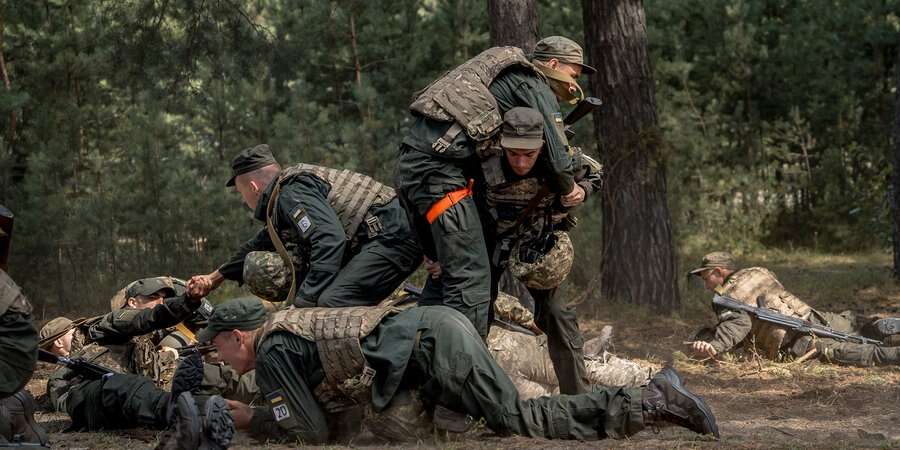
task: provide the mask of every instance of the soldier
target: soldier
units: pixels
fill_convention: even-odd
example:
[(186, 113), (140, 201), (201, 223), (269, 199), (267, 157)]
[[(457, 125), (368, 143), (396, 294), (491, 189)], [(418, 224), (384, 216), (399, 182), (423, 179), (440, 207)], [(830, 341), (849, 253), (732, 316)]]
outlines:
[[(755, 345), (762, 355), (770, 359), (777, 359), (783, 356), (799, 357), (815, 349), (822, 361), (843, 364), (864, 366), (900, 364), (900, 348), (838, 341), (834, 339), (815, 337), (791, 331), (777, 325), (757, 320), (745, 312), (720, 308), (715, 311), (719, 320), (714, 330), (694, 333), (701, 338), (691, 343), (692, 348), (700, 353), (712, 356), (731, 350), (739, 344)], [(849, 311), (839, 314), (817, 311), (784, 288), (771, 271), (761, 267), (737, 268), (733, 256), (727, 252), (714, 252), (704, 256), (700, 267), (688, 272), (703, 280), (706, 289), (735, 299), (751, 306), (764, 306), (784, 315), (796, 317), (843, 332), (858, 334), (880, 340), (900, 332), (900, 319), (862, 320)]]
[(38, 335), (31, 321), (32, 306), (20, 288), (5, 271), (11, 239), (13, 214), (0, 204), (0, 445), (11, 443), (34, 443), (47, 446), (48, 442), (46, 431), (35, 422), (33, 416), (35, 405), (33, 397), (24, 387), (31, 377), (36, 363)]
[(232, 176), (226, 185), (235, 187), (256, 218), (267, 225), (255, 237), (244, 244), (231, 260), (208, 275), (199, 275), (192, 278), (202, 289), (198, 292), (204, 295), (227, 279), (241, 282), (245, 255), (252, 250), (276, 250), (291, 266), (291, 287), (286, 300), (297, 307), (366, 305), (376, 303), (391, 293), (422, 262), (422, 255), (405, 215), (392, 189), (363, 174), (300, 163), (282, 170), (266, 144), (241, 151), (232, 161)]
[(489, 257), (478, 209), (472, 194), (473, 183), (480, 183), (492, 169), (482, 162), (490, 158), (489, 143), (500, 127), (502, 114), (516, 106), (530, 107), (540, 111), (545, 124), (544, 133), (547, 149), (541, 156), (539, 164), (545, 171), (549, 192), (560, 195), (562, 206), (575, 206), (584, 199), (583, 187), (573, 182), (572, 158), (569, 153), (557, 100), (574, 101), (582, 94), (575, 79), (583, 72), (592, 74), (596, 70), (584, 64), (582, 47), (569, 39), (554, 35), (538, 42), (530, 59), (517, 47), (497, 47), (488, 49), (435, 81), (417, 95), (410, 107), (415, 120), (399, 149), (396, 184), (428, 258), (442, 263), (443, 274), (426, 295), (426, 301), (453, 307), (470, 319), (482, 337), (487, 336), (491, 295), (489, 272)]
[[(636, 389), (595, 387), (594, 393), (520, 400), (513, 384), (489, 354), (471, 323), (457, 311), (443, 306), (414, 307), (400, 312), (394, 307), (307, 308), (278, 311), (270, 319), (259, 300), (238, 299), (218, 305), (200, 339), (215, 344), (221, 358), (240, 372), (256, 369), (258, 385), (266, 398), (266, 406), (254, 408), (239, 402), (228, 402), (235, 426), (262, 440), (300, 440), (308, 444), (323, 443), (329, 439), (324, 409), (333, 405), (366, 403), (377, 412), (387, 408), (397, 392), (416, 387), (425, 401), (484, 420), (489, 428), (498, 433), (557, 439), (582, 439), (625, 438), (649, 425), (678, 424), (696, 432), (719, 435), (714, 416), (703, 400), (685, 389), (678, 374), (668, 367), (655, 376), (646, 387)], [(334, 327), (339, 323), (351, 323), (351, 327)], [(185, 436), (179, 438), (190, 442), (197, 437)], [(190, 413), (179, 408), (178, 414)]]

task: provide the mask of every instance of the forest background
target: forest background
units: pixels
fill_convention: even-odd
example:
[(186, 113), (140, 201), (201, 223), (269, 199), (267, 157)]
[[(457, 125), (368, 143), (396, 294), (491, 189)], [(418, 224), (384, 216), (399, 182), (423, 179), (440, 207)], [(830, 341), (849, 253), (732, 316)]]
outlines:
[[(3, 79), (0, 94), (0, 203), (17, 213), (9, 272), (24, 288), (39, 311), (101, 310), (115, 290), (135, 278), (168, 273), (180, 277), (211, 271), (259, 227), (236, 195), (224, 187), (232, 154), (248, 146), (268, 142), (282, 162), (309, 162), (357, 170), (392, 182), (396, 149), (411, 119), (407, 109), (412, 94), (439, 75), (490, 46), (488, 7), (481, 0), (317, 1), (295, 0), (89, 0), (4, 1), (0, 21)], [(656, 163), (664, 165), (680, 273), (703, 252), (724, 247), (741, 254), (767, 248), (890, 252), (894, 105), (900, 23), (900, 2), (889, 0), (830, 1), (822, 0), (645, 0), (647, 35), (663, 144)], [(569, 289), (594, 291), (601, 254), (602, 219), (596, 198), (579, 209), (580, 225), (573, 235), (578, 253)], [(539, 36), (562, 34), (584, 43), (581, 2), (538, 0)], [(575, 142), (597, 157), (599, 138), (587, 120), (577, 126)]]

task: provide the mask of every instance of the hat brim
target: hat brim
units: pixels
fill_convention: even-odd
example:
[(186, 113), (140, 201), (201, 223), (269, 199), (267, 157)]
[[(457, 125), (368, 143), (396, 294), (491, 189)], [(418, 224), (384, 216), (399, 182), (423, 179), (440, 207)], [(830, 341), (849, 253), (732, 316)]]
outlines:
[(204, 343), (209, 343), (223, 330), (214, 329), (208, 326), (203, 329), (197, 334), (197, 338), (199, 342)]
[(506, 148), (519, 149), (529, 149), (527, 150), (539, 149), (543, 147), (544, 143), (543, 139), (512, 136), (501, 136), (501, 146)]
[(582, 74), (586, 74), (588, 75), (596, 73), (597, 71), (595, 68), (589, 65), (581, 63), (575, 63), (582, 67)]
[(688, 272), (688, 275), (698, 275), (703, 272), (707, 270), (711, 269), (711, 267), (700, 267), (692, 270)]
[(230, 187), (235, 186), (235, 182), (236, 178), (238, 175), (233, 175), (226, 183), (225, 185), (226, 187)]

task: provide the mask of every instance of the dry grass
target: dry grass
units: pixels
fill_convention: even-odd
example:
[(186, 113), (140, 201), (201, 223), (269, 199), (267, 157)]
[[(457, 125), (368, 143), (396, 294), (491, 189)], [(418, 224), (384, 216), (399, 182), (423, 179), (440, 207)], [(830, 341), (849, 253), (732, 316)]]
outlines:
[[(722, 440), (716, 441), (678, 429), (664, 429), (658, 435), (648, 430), (626, 440), (595, 443), (557, 442), (519, 438), (503, 439), (488, 435), (476, 436), (461, 443), (443, 444), (441, 448), (470, 449), (493, 448), (598, 448), (835, 448), (900, 448), (900, 367), (862, 368), (840, 367), (812, 361), (795, 364), (723, 357), (713, 361), (700, 362), (685, 355), (682, 342), (696, 328), (714, 320), (708, 306), (709, 297), (697, 287), (686, 287), (683, 293), (684, 307), (674, 316), (660, 318), (647, 308), (615, 304), (592, 304), (580, 306), (584, 316), (594, 318), (581, 324), (587, 338), (596, 335), (604, 324), (614, 325), (615, 352), (651, 365), (673, 364), (684, 375), (689, 387), (706, 399), (718, 417)], [(745, 255), (741, 258), (744, 265), (765, 265), (775, 272), (788, 288), (820, 309), (828, 311), (854, 310), (859, 313), (900, 313), (900, 288), (890, 278), (888, 256), (873, 254), (843, 255), (769, 252), (763, 254)], [(60, 433), (66, 423), (63, 416), (47, 415), (40, 418), (52, 427), (55, 446), (62, 448), (153, 448), (157, 438), (157, 432), (133, 431), (110, 433)], [(236, 443), (239, 448), (260, 448), (243, 435)], [(43, 391), (38, 380), (32, 383), (34, 391)], [(354, 446), (367, 445), (367, 441), (359, 441)], [(683, 261), (699, 260), (696, 255)]]

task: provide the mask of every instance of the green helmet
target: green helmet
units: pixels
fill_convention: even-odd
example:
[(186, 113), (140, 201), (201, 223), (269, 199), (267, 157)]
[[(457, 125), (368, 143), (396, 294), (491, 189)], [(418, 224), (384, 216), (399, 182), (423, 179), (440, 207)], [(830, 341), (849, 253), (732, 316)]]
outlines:
[(570, 272), (574, 258), (574, 250), (570, 239), (567, 233), (562, 231), (555, 231), (545, 239), (540, 239), (539, 242), (533, 241), (517, 244), (513, 249), (510, 260), (509, 269), (512, 274), (530, 288), (546, 290), (558, 287)]
[(254, 251), (247, 254), (244, 261), (243, 277), (251, 292), (255, 295), (263, 299), (274, 302), (284, 301), (288, 295), (291, 285), (291, 269), (285, 265), (284, 261), (277, 252)]

